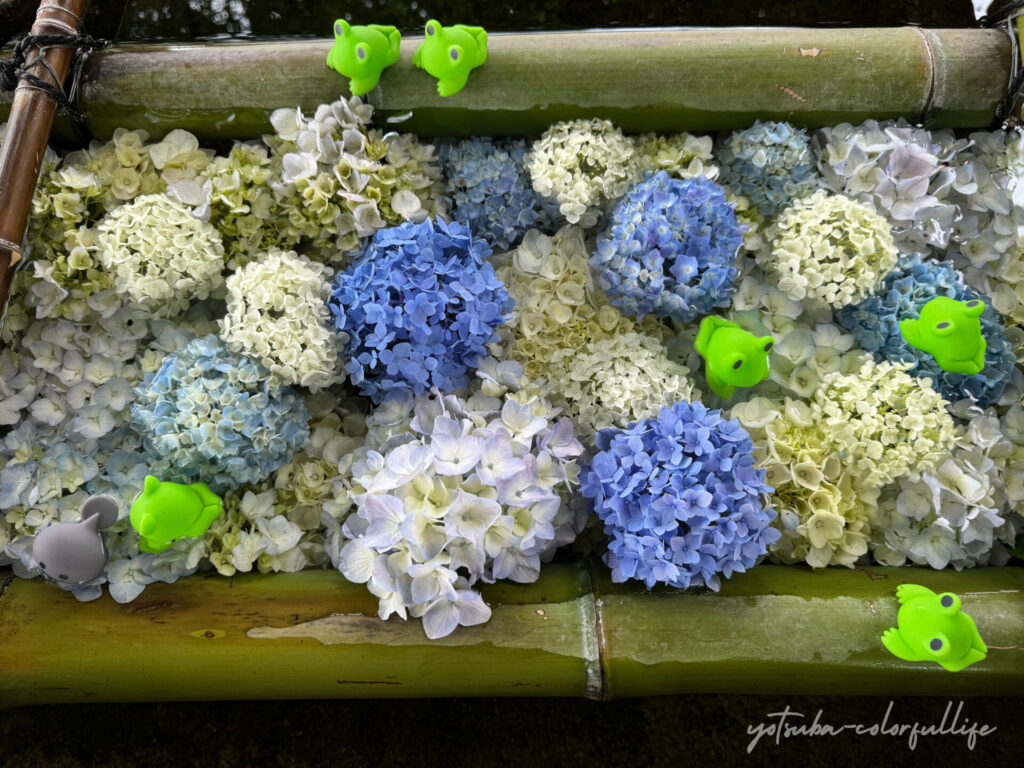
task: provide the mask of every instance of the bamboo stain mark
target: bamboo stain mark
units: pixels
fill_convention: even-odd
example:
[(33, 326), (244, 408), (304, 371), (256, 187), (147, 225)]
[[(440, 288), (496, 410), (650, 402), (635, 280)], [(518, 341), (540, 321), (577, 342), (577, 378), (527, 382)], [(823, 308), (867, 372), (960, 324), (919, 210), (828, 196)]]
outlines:
[(884, 574), (878, 574), (868, 568), (863, 571), (871, 581), (887, 579), (889, 577)]
[(223, 630), (207, 629), (201, 629), (188, 633), (193, 637), (201, 639), (219, 639), (225, 637), (227, 633)]
[(877, 613), (874, 600), (866, 600), (866, 603), (873, 616), (878, 614)]
[(801, 57), (817, 57), (822, 53), (821, 49), (815, 47), (810, 48), (800, 48), (799, 50)]
[(0, 600), (1, 600), (9, 587), (13, 582), (15, 578), (13, 574), (10, 574), (0, 578)]
[(790, 97), (797, 101), (802, 103), (806, 103), (807, 99), (800, 95), (790, 88), (777, 84), (777, 88)]
[(156, 602), (145, 603), (137, 606), (130, 612), (134, 615), (138, 615), (155, 612), (173, 606), (173, 603), (169, 601), (154, 601)]

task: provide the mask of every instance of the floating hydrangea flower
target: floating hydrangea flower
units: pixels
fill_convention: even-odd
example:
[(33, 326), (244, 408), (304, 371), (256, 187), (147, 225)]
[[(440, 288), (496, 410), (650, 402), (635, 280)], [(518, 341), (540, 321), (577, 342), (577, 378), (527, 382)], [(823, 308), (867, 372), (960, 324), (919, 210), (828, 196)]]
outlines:
[(491, 138), (474, 139), (442, 147), (438, 157), (447, 180), (446, 191), (454, 204), (454, 218), (468, 226), (474, 237), (487, 241), (496, 250), (506, 250), (515, 246), (529, 229), (551, 230), (558, 215), (557, 206), (534, 191), (525, 167), (527, 146), (524, 139), (494, 142)]
[(814, 404), (819, 408), (826, 436), (836, 447), (843, 463), (855, 470), (861, 483), (879, 487), (905, 475), (929, 469), (949, 453), (956, 439), (954, 423), (947, 409), (948, 403), (924, 380), (908, 375), (906, 364), (878, 363), (868, 360), (857, 374), (832, 373), (826, 376), (814, 396)]
[(561, 495), (576, 481), (576, 457), (583, 451), (567, 418), (555, 420), (556, 412), (537, 389), (521, 378), (521, 366), (489, 362), (483, 390), (466, 399), (434, 393), (390, 399), (369, 417), (365, 457), (352, 464), (355, 510), (340, 524), (326, 511), (323, 519), (328, 528), (327, 549), (335, 566), (351, 581), (365, 584), (379, 599), (379, 615), (383, 620), (392, 615), (422, 617), (425, 634), (432, 639), (446, 637), (458, 627), (484, 623), (492, 613), (473, 586), (479, 581), (489, 583), (501, 578), (527, 584), (537, 579), (541, 564), (551, 558), (557, 546), (571, 542), (582, 526)]
[(562, 406), (578, 426), (579, 434), (588, 436), (598, 430), (613, 427), (624, 428), (637, 420), (656, 416), (661, 409), (681, 400), (697, 400), (701, 392), (695, 388), (688, 368), (670, 360), (661, 341), (642, 333), (630, 332), (590, 342), (578, 350), (562, 349), (557, 352), (549, 368), (549, 376), (557, 392), (553, 402)]
[(624, 194), (634, 179), (638, 168), (634, 143), (608, 120), (594, 119), (562, 122), (551, 125), (533, 145), (526, 161), (535, 190), (546, 197), (557, 200), (561, 214), (568, 222), (587, 228), (595, 224), (603, 208)]
[(274, 250), (237, 271), (227, 279), (227, 312), (220, 322), (221, 335), (230, 349), (258, 359), (285, 384), (298, 384), (316, 391), (342, 380), (339, 353), (344, 338), (335, 331), (326, 302), (331, 290), (328, 280), (333, 270), (289, 251)]
[(407, 224), (380, 231), (359, 259), (337, 277), (329, 305), (337, 329), (350, 335), (345, 347), (345, 369), (363, 393), (379, 403), (391, 392), (411, 392), (418, 395), (433, 387), (448, 393), (467, 386), (467, 373), (486, 352), (485, 345), (495, 337), (495, 329), (506, 320), (514, 305), (491, 265), (483, 261), (491, 252), (485, 241), (473, 240), (465, 224), (429, 220), (420, 224)]
[(212, 226), (193, 217), (189, 208), (163, 195), (145, 195), (109, 213), (98, 226), (99, 258), (105, 269), (113, 275), (116, 289), (127, 293), (133, 302), (158, 317), (171, 317), (187, 309), (191, 302), (208, 298), (212, 291), (223, 284), (224, 250), (219, 234)]
[[(885, 277), (877, 291), (859, 303), (843, 308), (837, 315), (838, 322), (857, 338), (859, 344), (880, 360), (902, 361), (910, 364), (909, 373), (919, 378), (930, 378), (935, 388), (947, 399), (954, 402), (966, 397), (984, 407), (998, 401), (1013, 373), (1015, 355), (1008, 341), (998, 313), (992, 307), (988, 299), (965, 285), (950, 263), (927, 260), (916, 254), (901, 257), (897, 266)], [(899, 331), (900, 320), (918, 317), (923, 306), (937, 296), (945, 296), (961, 301), (982, 300), (987, 306), (980, 319), (982, 334), (986, 342), (985, 367), (979, 374), (969, 375), (944, 371), (930, 354), (909, 345)]]
[(727, 578), (752, 566), (781, 535), (770, 525), (776, 513), (766, 507), (764, 496), (773, 490), (764, 483), (764, 472), (754, 468), (753, 443), (737, 421), (724, 419), (718, 411), (684, 401), (663, 409), (657, 417), (640, 421), (624, 430), (608, 430), (597, 433), (598, 452), (582, 475), (581, 494), (594, 500), (594, 511), (603, 522), (610, 541), (605, 560), (611, 567), (613, 581), (620, 582), (633, 578), (643, 580), (650, 588), (659, 582), (682, 588), (704, 585), (717, 591), (721, 576)]
[(901, 118), (898, 122), (868, 120), (856, 127), (846, 123), (818, 131), (812, 142), (826, 188), (871, 206), (892, 223), (895, 244), (902, 253), (920, 252), (928, 246), (944, 248), (948, 245), (954, 224), (960, 215), (957, 207), (946, 199), (956, 180), (956, 172), (952, 161), (957, 151), (967, 140), (958, 141), (950, 130), (932, 132), (909, 124)]
[(810, 150), (810, 141), (805, 130), (796, 128), (785, 122), (762, 122), (758, 119), (751, 128), (732, 132), (721, 144), (718, 151), (718, 159), (721, 165), (721, 184), (732, 191), (747, 198), (762, 216), (772, 217), (793, 200), (810, 194), (818, 187), (819, 179)]
[(201, 480), (218, 493), (246, 482), (259, 482), (293, 457), (307, 439), (309, 415), (301, 398), (290, 388), (270, 385), (267, 370), (257, 361), (230, 352), (217, 337), (212, 335), (192, 341), (187, 346), (165, 357), (157, 373), (147, 375), (136, 391), (136, 400), (131, 409), (131, 416), (147, 448), (154, 458), (153, 473), (164, 479), (185, 482)]
[(632, 188), (614, 207), (607, 228), (598, 236), (597, 249), (590, 262), (598, 274), (598, 283), (613, 304), (628, 315), (642, 317), (652, 312), (679, 321), (692, 321), (716, 308), (728, 306), (738, 271), (735, 265), (737, 253), (743, 242), (743, 230), (722, 189), (715, 183), (703, 178), (679, 180), (659, 172)]
[(731, 407), (730, 415), (739, 420), (753, 440), (756, 466), (766, 473), (765, 480), (773, 489), (769, 500), (778, 514), (774, 524), (782, 535), (769, 549), (771, 560), (788, 564), (805, 563), (815, 568), (839, 565), (851, 567), (867, 552), (871, 521), (879, 493), (877, 488), (861, 483), (859, 475), (842, 462), (839, 447), (829, 438), (816, 406), (788, 398), (777, 401), (756, 397)]
[(829, 195), (822, 189), (810, 196), (799, 200), (783, 212), (765, 234), (772, 247), (757, 254), (757, 263), (788, 297), (800, 301), (808, 299), (823, 301), (837, 308), (856, 302), (875, 289), (897, 261), (897, 254), (887, 221), (869, 207), (841, 195)]

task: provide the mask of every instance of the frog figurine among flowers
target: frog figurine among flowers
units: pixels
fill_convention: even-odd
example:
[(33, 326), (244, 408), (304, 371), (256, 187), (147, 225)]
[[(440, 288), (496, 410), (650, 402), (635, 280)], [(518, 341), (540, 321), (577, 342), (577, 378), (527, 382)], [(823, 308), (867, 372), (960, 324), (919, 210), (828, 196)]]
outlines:
[(471, 70), (484, 64), (487, 56), (487, 32), (481, 27), (473, 27), (460, 24), (444, 28), (438, 21), (432, 19), (425, 25), (425, 39), (414, 54), (414, 64), (438, 79), (437, 90), (442, 97), (452, 96), (460, 91), (466, 84)]
[(949, 671), (957, 671), (986, 658), (987, 649), (972, 618), (961, 610), (961, 602), (955, 594), (949, 593), (938, 594), (923, 586), (912, 584), (900, 584), (895, 591), (900, 606), (897, 619), (899, 627), (886, 630), (881, 637), (882, 644), (898, 658), (911, 661), (935, 661)]
[(709, 385), (714, 392), (724, 399), (731, 397), (737, 387), (752, 387), (769, 377), (769, 362), (768, 355), (774, 344), (772, 337), (766, 336), (758, 338), (735, 323), (713, 316), (706, 316), (701, 320), (695, 344), (696, 350), (705, 361), (705, 375)]
[(973, 375), (980, 373), (985, 365), (986, 341), (982, 334), (980, 318), (986, 307), (980, 299), (965, 302), (939, 295), (927, 302), (922, 308), (918, 319), (905, 319), (900, 322), (900, 332), (910, 346), (932, 355), (943, 370), (954, 373)]
[(223, 510), (222, 502), (202, 481), (186, 485), (159, 480), (150, 474), (145, 479), (143, 492), (133, 501), (130, 511), (130, 522), (141, 537), (140, 548), (143, 552), (158, 553), (167, 550), (177, 539), (201, 537)]
[(334, 25), (335, 41), (327, 57), (327, 66), (350, 78), (350, 92), (356, 96), (361, 96), (376, 88), (384, 69), (398, 62), (401, 34), (394, 26), (374, 25), (352, 27), (345, 19), (337, 19)]

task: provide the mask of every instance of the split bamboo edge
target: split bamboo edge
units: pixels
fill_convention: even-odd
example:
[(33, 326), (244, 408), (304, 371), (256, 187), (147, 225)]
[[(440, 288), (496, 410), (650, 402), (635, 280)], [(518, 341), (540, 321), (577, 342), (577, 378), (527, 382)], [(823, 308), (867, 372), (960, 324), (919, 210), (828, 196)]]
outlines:
[[(1024, 684), (1024, 568), (1006, 567), (954, 572), (912, 568), (809, 569), (805, 567), (761, 565), (724, 583), (720, 593), (702, 593), (610, 583), (605, 567), (584, 562), (548, 565), (534, 585), (497, 583), (481, 590), (494, 611), (490, 621), (435, 641), (425, 638), (420, 621), (378, 620), (375, 596), (331, 570), (288, 574), (190, 577), (173, 584), (153, 584), (134, 603), (119, 605), (106, 595), (94, 603), (77, 603), (72, 596), (42, 581), (7, 580), (0, 594), (0, 706), (69, 702), (484, 696), (568, 696), (601, 699), (696, 692), (806, 694), (1018, 695)], [(933, 664), (898, 660), (883, 648), (878, 637), (897, 620), (896, 586), (907, 581), (959, 594), (990, 650), (986, 660), (955, 674)]]
[[(399, 63), (385, 71), (380, 86), (366, 97), (395, 128), (425, 135), (535, 134), (561, 119), (608, 117), (627, 131), (709, 131), (748, 127), (756, 118), (786, 120), (810, 127), (897, 117), (938, 127), (982, 128), (990, 125), (1009, 85), (1012, 52), (1009, 35), (1003, 30), (900, 28), (882, 29), (663, 29), (491, 35), (487, 64), (472, 73), (466, 89), (451, 98), (440, 98), (433, 78), (411, 64), (420, 37), (403, 39)], [(269, 130), (268, 114), (275, 108), (300, 106), (306, 113), (347, 93), (347, 80), (325, 66), (330, 40), (299, 41), (174, 45), (125, 45), (93, 55), (85, 68), (80, 101), (93, 135), (106, 139), (116, 127), (143, 128), (158, 137), (177, 126), (207, 139), (254, 138)]]

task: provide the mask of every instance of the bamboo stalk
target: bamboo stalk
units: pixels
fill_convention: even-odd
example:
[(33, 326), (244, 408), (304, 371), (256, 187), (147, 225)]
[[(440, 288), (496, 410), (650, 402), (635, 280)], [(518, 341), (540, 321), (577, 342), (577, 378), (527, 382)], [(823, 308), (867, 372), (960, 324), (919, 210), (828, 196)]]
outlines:
[[(4, 141), (0, 147), (0, 314), (6, 305), (15, 266), (21, 257), (21, 247), (33, 195), (56, 111), (56, 104), (50, 96), (22, 80), (14, 92)], [(42, 0), (30, 32), (34, 35), (73, 35), (79, 32), (84, 0)], [(72, 48), (58, 48), (47, 51), (44, 57), (50, 68), (39, 62), (28, 68), (29, 73), (49, 84), (61, 89), (74, 55)], [(28, 61), (36, 56), (38, 48), (28, 50)]]
[[(1011, 44), (1004, 31), (973, 29), (926, 30), (907, 27), (888, 29), (703, 29), (500, 34), (490, 36), (488, 63), (473, 73), (464, 92), (444, 100), (436, 94), (434, 79), (411, 64), (418, 37), (403, 40), (400, 63), (384, 72), (380, 87), (368, 96), (384, 118), (413, 114), (400, 128), (425, 135), (536, 134), (556, 120), (600, 116), (612, 119), (629, 131), (668, 130), (708, 131), (749, 126), (756, 118), (791, 120), (810, 127), (896, 116), (940, 126), (979, 128), (990, 124), (1009, 83)], [(324, 66), (328, 41), (122, 46), (90, 58), (81, 92), (91, 130), (99, 137), (109, 136), (115, 127), (144, 128), (159, 136), (179, 126), (207, 138), (251, 138), (269, 130), (268, 113), (275, 108), (300, 106), (307, 112), (347, 91), (347, 80)]]
[[(335, 572), (188, 578), (172, 585), (154, 584), (134, 603), (119, 606), (107, 596), (87, 605), (40, 581), (14, 581), (0, 597), (0, 705), (90, 701), (459, 696), (581, 696), (607, 698), (688, 692), (931, 694), (936, 695), (1010, 695), (1024, 686), (1024, 569), (988, 568), (957, 573), (914, 568), (825, 569), (761, 566), (727, 581), (719, 594), (697, 594), (610, 584), (604, 567), (559, 563), (545, 568), (537, 584), (494, 584), (482, 590), (493, 611), (492, 621), (436, 641), (426, 640), (419, 622), (376, 619), (376, 599), (361, 585), (347, 583)], [(895, 587), (904, 581), (958, 593), (990, 648), (988, 659), (957, 674), (933, 664), (904, 662), (890, 655), (879, 643), (880, 633), (896, 623)]]

